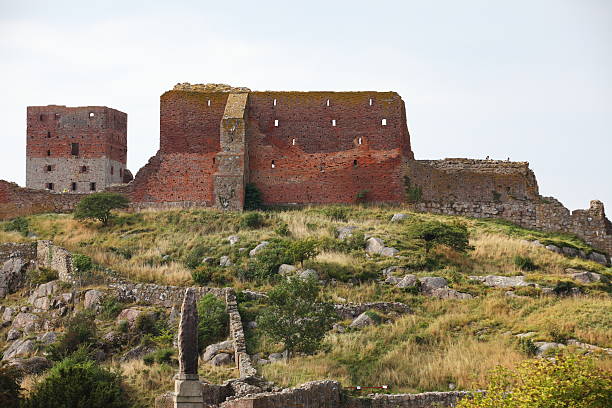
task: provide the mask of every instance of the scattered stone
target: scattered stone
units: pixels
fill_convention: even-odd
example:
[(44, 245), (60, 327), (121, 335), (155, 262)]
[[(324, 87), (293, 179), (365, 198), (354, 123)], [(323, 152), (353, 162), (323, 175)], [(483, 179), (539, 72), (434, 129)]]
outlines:
[(39, 285), (30, 296), (30, 303), (32, 303), (34, 298), (35, 299), (40, 297), (51, 296), (56, 293), (60, 290), (59, 281), (55, 280)]
[(592, 252), (587, 258), (595, 262), (596, 262), (605, 266), (608, 265), (608, 260), (606, 256), (600, 253), (594, 252)]
[(29, 313), (20, 312), (13, 320), (12, 328), (21, 330), (26, 333), (40, 330), (42, 323), (40, 317), (33, 314)]
[(332, 328), (333, 331), (339, 333), (344, 333), (346, 330), (345, 326), (342, 325), (338, 323), (335, 323)]
[(385, 247), (381, 250), (380, 255), (388, 257), (392, 257), (396, 256), (399, 252), (400, 251), (395, 248), (391, 247)]
[(549, 288), (545, 287), (546, 288), (541, 288), (541, 291), (542, 295), (554, 295), (554, 291), (553, 288)]
[(612, 348), (606, 348), (586, 343), (581, 342), (575, 339), (569, 339), (571, 340), (567, 340), (567, 345), (570, 346), (574, 346), (583, 349), (595, 352), (600, 352), (612, 355)]
[(374, 325), (377, 323), (369, 316), (368, 316), (366, 312), (365, 312), (361, 314), (356, 318), (355, 318), (349, 326), (349, 328), (355, 329), (359, 329), (368, 326)]
[(559, 254), (562, 254), (562, 251), (558, 246), (551, 244), (547, 245), (546, 244), (545, 248), (550, 251), (555, 252)]
[(37, 309), (44, 311), (48, 311), (52, 307), (52, 303), (50, 298), (45, 296), (45, 297), (38, 298), (33, 301), (32, 304), (36, 310)]
[(406, 270), (405, 268), (398, 266), (392, 266), (382, 270), (382, 274), (385, 276), (389, 276), (394, 273), (403, 275), (404, 273), (405, 275)]
[(338, 227), (337, 230), (337, 238), (340, 240), (344, 240), (350, 237), (352, 237), (353, 233), (357, 228), (356, 226), (344, 226), (342, 227)]
[(391, 219), (391, 222), (398, 222), (403, 221), (403, 220), (408, 218), (409, 216), (406, 214), (401, 213), (397, 213), (393, 215)]
[(286, 264), (281, 264), (278, 269), (278, 273), (282, 276), (286, 276), (291, 275), (298, 269), (295, 266)]
[(103, 336), (102, 339), (105, 343), (112, 347), (118, 346), (122, 344), (125, 339), (125, 335), (119, 332), (115, 331), (111, 331)]
[(537, 348), (536, 353), (536, 355), (540, 356), (544, 354), (549, 350), (566, 347), (564, 344), (551, 342), (534, 342), (534, 344)]
[(226, 341), (210, 345), (206, 347), (205, 351), (202, 356), (202, 361), (209, 361), (214, 358), (214, 356), (218, 354), (223, 352), (228, 353), (234, 353), (235, 349), (234, 342), (233, 340), (228, 340)]
[(233, 358), (231, 354), (225, 353), (220, 353), (215, 356), (210, 362), (213, 366), (217, 366), (228, 365), (233, 363)]
[(525, 280), (525, 276), (518, 276), (508, 277), (492, 275), (488, 275), (486, 276), (469, 276), (468, 278), (472, 280), (477, 280), (483, 282), (484, 285), (491, 287), (504, 288), (530, 286)]
[(371, 237), (367, 239), (365, 249), (367, 253), (372, 254), (380, 254), (385, 247), (383, 242), (380, 238)]
[(268, 358), (270, 361), (271, 362), (281, 361), (285, 358), (284, 357), (283, 353), (273, 353), (269, 355)]
[(47, 369), (51, 368), (52, 364), (47, 358), (39, 356), (35, 356), (27, 359), (16, 358), (9, 361), (8, 365), (14, 366), (24, 373), (30, 375), (35, 375), (40, 374), (47, 370)]
[(592, 272), (586, 271), (576, 273), (572, 273), (570, 276), (574, 279), (582, 283), (590, 283), (606, 281), (606, 277), (600, 274)]
[(393, 276), (388, 276), (385, 280), (384, 282), (387, 284), (394, 285), (398, 285), (402, 280), (403, 279)]
[(395, 285), (399, 288), (403, 288), (412, 287), (416, 286), (417, 282), (417, 280), (416, 276), (411, 274), (407, 274)]
[(418, 279), (421, 284), (421, 291), (425, 293), (429, 293), (436, 289), (445, 287), (448, 285), (448, 281), (441, 277), (423, 277)]
[(263, 391), (260, 387), (250, 384), (245, 381), (239, 380), (232, 380), (229, 384), (233, 391), (234, 397), (240, 397), (248, 395), (252, 395), (260, 393)]
[(515, 335), (515, 337), (522, 338), (527, 338), (535, 336), (538, 333), (531, 331), (530, 332), (520, 333)]
[(155, 350), (153, 347), (142, 345), (138, 345), (127, 352), (121, 357), (120, 361), (124, 362), (137, 359), (140, 359), (147, 354), (151, 353)]
[(233, 265), (233, 263), (230, 258), (229, 256), (221, 256), (220, 260), (219, 265), (223, 267), (228, 267)]
[(249, 252), (249, 256), (253, 257), (254, 256), (270, 244), (269, 243), (268, 241), (263, 241), (259, 244)]
[(232, 246), (239, 242), (239, 236), (235, 235), (232, 235), (227, 238), (227, 239)]
[(122, 310), (119, 314), (116, 321), (127, 321), (130, 326), (134, 326), (136, 320), (140, 314), (145, 313), (141, 310), (140, 310), (133, 308), (129, 308)]
[(307, 269), (302, 271), (298, 275), (300, 279), (305, 280), (313, 279), (317, 280), (319, 279), (319, 275), (318, 274), (315, 270), (311, 269)]
[(531, 244), (538, 247), (544, 247), (544, 245), (538, 240), (536, 240), (531, 243)]
[(37, 339), (39, 342), (46, 346), (56, 342), (59, 338), (59, 334), (56, 332), (47, 332), (38, 336)]
[(207, 264), (211, 265), (215, 263), (215, 259), (212, 257), (204, 257), (201, 263), (203, 264)]
[(267, 359), (262, 359), (264, 358), (257, 360), (257, 364), (260, 365), (265, 365), (270, 363), (271, 362)]
[(89, 309), (97, 309), (100, 305), (101, 301), (105, 294), (101, 291), (93, 289), (95, 290), (89, 290), (85, 293), (84, 298), (84, 308)]
[(257, 328), (257, 322), (255, 321), (249, 321), (248, 323), (247, 321), (246, 327), (249, 329), (253, 329)]
[(431, 291), (430, 295), (442, 299), (459, 299), (461, 300), (474, 298), (471, 294), (460, 292), (450, 288), (446, 287), (441, 287), (443, 288), (438, 288)]
[(10, 345), (3, 355), (3, 360), (9, 360), (15, 357), (21, 357), (29, 355), (35, 351), (35, 344), (33, 340), (23, 338), (17, 340)]
[(8, 341), (13, 341), (21, 337), (22, 336), (22, 332), (16, 329), (12, 328), (8, 331), (6, 339)]
[(577, 249), (570, 247), (562, 247), (562, 253), (567, 256), (571, 257), (575, 257), (579, 255), (579, 253)]
[(12, 320), (16, 312), (14, 308), (8, 307), (6, 307), (2, 315), (2, 320), (3, 324), (10, 323)]

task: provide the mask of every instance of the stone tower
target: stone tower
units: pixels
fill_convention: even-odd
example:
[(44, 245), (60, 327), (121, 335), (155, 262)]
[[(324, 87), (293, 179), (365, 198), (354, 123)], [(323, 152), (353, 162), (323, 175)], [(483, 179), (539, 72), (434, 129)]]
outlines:
[(111, 108), (91, 106), (87, 107), (71, 107), (50, 105), (27, 107), (27, 131), (26, 186), (35, 189), (45, 189), (57, 192), (86, 193), (102, 190), (110, 185), (130, 181), (131, 173), (126, 169), (127, 149), (127, 114)]

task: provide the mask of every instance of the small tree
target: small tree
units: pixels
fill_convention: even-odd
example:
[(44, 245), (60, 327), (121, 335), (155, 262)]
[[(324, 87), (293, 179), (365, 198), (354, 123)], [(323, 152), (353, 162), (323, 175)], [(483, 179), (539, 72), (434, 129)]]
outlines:
[(121, 194), (109, 192), (101, 192), (91, 194), (85, 197), (78, 203), (73, 216), (78, 219), (84, 219), (88, 218), (95, 219), (102, 222), (103, 225), (107, 225), (112, 216), (111, 211), (114, 209), (120, 209), (127, 208), (129, 204), (128, 198)]
[(211, 294), (207, 294), (201, 298), (197, 303), (197, 307), (199, 319), (198, 330), (198, 345), (201, 351), (207, 346), (225, 338), (228, 334), (229, 316), (226, 310), (225, 303)]
[(407, 237), (410, 239), (418, 239), (424, 241), (425, 245), (426, 253), (429, 253), (432, 248), (438, 244), (447, 246), (460, 252), (464, 252), (471, 248), (469, 244), (469, 234), (467, 228), (464, 224), (447, 224), (437, 221), (429, 221), (425, 222), (410, 224), (407, 229)]
[(298, 351), (311, 353), (319, 349), (322, 340), (326, 332), (331, 329), (333, 323), (337, 318), (333, 305), (322, 300), (319, 287), (315, 279), (304, 280), (297, 278), (292, 278), (280, 284), (269, 292), (269, 306), (257, 318), (258, 325), (273, 341), (282, 341), (289, 352)]
[(319, 252), (318, 247), (318, 243), (315, 239), (309, 238), (311, 239), (303, 239), (294, 241), (290, 243), (289, 249), (289, 253), (292, 258), (294, 263), (299, 263), (303, 268), (303, 261), (317, 256)]

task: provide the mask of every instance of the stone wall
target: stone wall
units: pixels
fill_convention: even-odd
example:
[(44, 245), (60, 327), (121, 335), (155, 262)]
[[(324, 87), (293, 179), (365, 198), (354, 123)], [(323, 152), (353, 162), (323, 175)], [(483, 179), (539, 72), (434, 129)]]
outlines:
[(239, 315), (238, 306), (235, 293), (233, 289), (229, 288), (226, 292), (226, 305), (229, 316), (230, 334), (230, 338), (234, 340), (235, 356), (235, 361), (240, 373), (240, 378), (255, 376), (257, 372), (246, 349), (246, 340), (240, 314)]
[[(186, 287), (168, 286), (152, 284), (138, 283), (119, 282), (109, 284), (109, 288), (114, 291), (119, 301), (129, 303), (135, 303), (167, 307), (178, 306), (182, 303), (182, 301)], [(192, 287), (196, 293), (198, 299), (207, 294), (211, 294), (224, 301), (229, 288)]]
[(2, 243), (0, 246), (0, 265), (6, 261), (11, 258), (19, 258), (23, 259), (26, 263), (30, 261), (34, 261), (36, 258), (36, 243)]
[(333, 408), (341, 407), (341, 389), (340, 384), (334, 381), (319, 381), (311, 382), (298, 387), (284, 390), (278, 393), (267, 393), (257, 394), (227, 401), (221, 404), (220, 407), (225, 408)]
[(65, 213), (73, 210), (82, 197), (80, 194), (71, 194), (53, 193), (42, 190), (38, 190), (20, 187), (16, 184), (0, 180), (0, 220), (4, 220), (21, 216), (47, 212)]
[(363, 398), (351, 398), (343, 408), (443, 408), (454, 407), (460, 399), (468, 397), (473, 394), (472, 392), (460, 391), (454, 391), (450, 392), (431, 392), (416, 394), (379, 394), (373, 395)]
[(58, 272), (59, 280), (66, 282), (75, 283), (75, 269), (72, 260), (72, 254), (63, 248), (53, 245), (51, 241), (46, 241), (42, 240), (37, 242), (37, 246), (36, 261), (38, 266), (52, 269)]

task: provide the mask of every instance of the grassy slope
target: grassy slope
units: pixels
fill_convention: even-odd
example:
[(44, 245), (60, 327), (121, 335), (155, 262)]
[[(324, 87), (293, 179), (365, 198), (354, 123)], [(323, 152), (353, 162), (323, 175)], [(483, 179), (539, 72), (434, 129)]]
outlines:
[[(465, 255), (445, 248), (436, 248), (434, 256), (438, 262), (431, 271), (420, 270), (424, 256), (420, 243), (401, 238), (405, 224), (388, 222), (394, 212), (409, 212), (401, 208), (347, 207), (339, 213), (328, 208), (309, 208), (297, 211), (280, 211), (265, 213), (265, 224), (261, 229), (240, 228), (241, 214), (217, 212), (213, 210), (155, 211), (121, 215), (113, 226), (102, 228), (93, 223), (76, 222), (70, 215), (41, 215), (28, 218), (33, 232), (41, 239), (50, 239), (72, 251), (89, 255), (96, 263), (108, 267), (133, 280), (181, 285), (192, 284), (190, 270), (184, 263), (195, 248), (204, 248), (203, 255), (217, 258), (229, 254), (237, 266), (224, 270), (228, 283), (237, 288), (269, 289), (270, 283), (243, 282), (236, 278), (237, 271), (245, 265), (246, 257), (237, 247), (252, 248), (263, 239), (282, 238), (276, 231), (286, 223), (290, 232), (289, 239), (312, 237), (333, 241), (337, 226), (356, 225), (361, 232), (383, 238), (386, 244), (398, 248), (406, 263), (420, 276), (445, 276), (451, 283), (451, 287), (477, 295), (476, 299), (465, 301), (431, 299), (370, 281), (340, 283), (325, 288), (326, 294), (332, 298), (355, 302), (380, 300), (404, 302), (413, 306), (416, 314), (400, 317), (390, 316), (392, 323), (344, 334), (328, 334), (323, 351), (313, 356), (297, 357), (286, 363), (277, 363), (263, 367), (262, 372), (269, 379), (284, 385), (293, 385), (312, 379), (335, 378), (347, 385), (366, 385), (389, 384), (392, 392), (405, 391), (445, 390), (451, 382), (460, 388), (471, 389), (482, 386), (485, 372), (498, 363), (510, 367), (526, 357), (511, 334), (536, 330), (536, 340), (575, 339), (612, 348), (612, 301), (604, 285), (582, 285), (588, 296), (573, 298), (541, 297), (536, 291), (524, 292), (530, 296), (522, 298), (505, 298), (503, 290), (488, 289), (465, 278), (472, 274), (525, 275), (531, 280), (552, 286), (559, 281), (568, 280), (563, 271), (569, 266), (612, 275), (610, 270), (592, 262), (567, 258), (527, 243), (525, 239), (547, 240), (590, 250), (584, 243), (570, 236), (529, 231), (504, 222), (466, 219), (414, 213), (408, 223), (434, 219), (447, 222), (461, 221), (468, 225), (474, 250)], [(307, 264), (323, 274), (337, 267), (346, 272), (363, 268), (379, 271), (386, 266), (397, 264), (397, 260), (366, 257), (363, 250), (344, 251), (336, 248), (329, 249)], [(278, 351), (283, 346), (272, 344), (255, 329), (249, 336), (250, 352)], [(529, 256), (540, 268), (533, 272), (522, 272), (514, 264), (515, 255)], [(0, 232), (0, 242), (25, 240), (16, 233)], [(225, 238), (234, 234), (240, 237), (240, 243), (231, 247)], [(612, 367), (611, 359), (601, 359), (602, 366)], [(128, 366), (128, 373), (142, 372)], [(137, 388), (142, 381), (140, 377), (133, 382)]]

